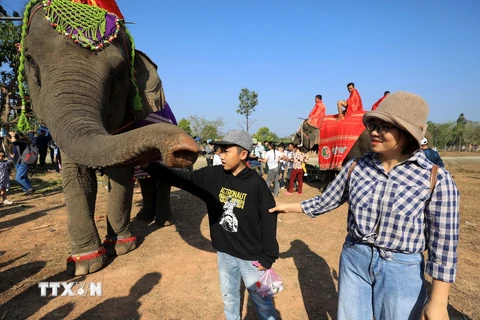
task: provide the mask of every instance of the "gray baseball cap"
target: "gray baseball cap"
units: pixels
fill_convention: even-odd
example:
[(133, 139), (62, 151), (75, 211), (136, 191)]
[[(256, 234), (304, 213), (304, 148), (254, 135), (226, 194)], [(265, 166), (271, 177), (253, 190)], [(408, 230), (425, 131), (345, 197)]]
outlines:
[(252, 148), (253, 144), (252, 143), (252, 137), (246, 131), (240, 130), (230, 130), (223, 138), (222, 140), (218, 141), (212, 141), (211, 144), (216, 145), (222, 145), (233, 146), (231, 145), (239, 146), (250, 152)]

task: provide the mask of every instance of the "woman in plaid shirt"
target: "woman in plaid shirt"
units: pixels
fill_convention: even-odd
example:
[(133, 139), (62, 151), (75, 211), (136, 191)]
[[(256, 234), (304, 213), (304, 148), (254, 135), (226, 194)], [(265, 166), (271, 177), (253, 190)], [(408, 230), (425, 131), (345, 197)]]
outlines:
[[(323, 194), (300, 203), (278, 204), (270, 212), (303, 212), (312, 217), (333, 210), (345, 202), (349, 203), (347, 234), (340, 260), (338, 319), (448, 319), (447, 307), (450, 284), (455, 280), (457, 265), (457, 249), (459, 233), (459, 193), (450, 173), (443, 168), (438, 169), (433, 192), (429, 191), (433, 165), (419, 148), (425, 132), (429, 105), (420, 97), (411, 93), (397, 92), (385, 99), (375, 111), (368, 112), (363, 118), (371, 139), (372, 151), (361, 158), (348, 162)], [(428, 299), (424, 283), (425, 270), (433, 279), (432, 290)], [(428, 249), (428, 258), (425, 264), (422, 253)]]

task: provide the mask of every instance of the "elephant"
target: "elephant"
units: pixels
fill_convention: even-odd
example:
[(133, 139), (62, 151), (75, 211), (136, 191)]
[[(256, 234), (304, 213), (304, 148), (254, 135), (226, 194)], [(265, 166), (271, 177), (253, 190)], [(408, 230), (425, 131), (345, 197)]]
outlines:
[[(313, 150), (318, 152), (320, 137), (319, 129), (309, 124), (308, 121), (303, 121), (302, 126), (302, 130), (298, 130), (294, 136), (293, 143), (297, 145), (302, 144), (301, 148), (303, 152)], [(365, 129), (361, 134), (347, 155), (342, 163), (342, 166), (352, 159), (363, 156), (363, 155), (371, 150), (371, 140), (368, 131)], [(338, 172), (335, 170), (325, 170), (323, 173), (323, 178), (319, 189), (324, 190), (333, 180)], [(427, 138), (429, 147), (433, 147), (432, 141), (433, 141), (431, 133), (427, 130), (425, 133), (425, 137)]]
[[(313, 150), (318, 151), (319, 141), (321, 139), (319, 129), (309, 124), (308, 121), (303, 121), (302, 126), (302, 131), (298, 130), (294, 136), (293, 143), (297, 145), (302, 144), (301, 149), (303, 152)], [(343, 165), (353, 158), (359, 157), (370, 151), (371, 145), (370, 137), (368, 131), (365, 129), (361, 134), (343, 161)], [(338, 172), (335, 170), (325, 170), (323, 173), (323, 177), (319, 189), (324, 190), (333, 180)]]
[[(130, 224), (133, 190), (133, 167), (138, 164), (145, 165), (162, 157), (165, 164), (174, 167), (189, 167), (196, 161), (199, 152), (197, 144), (188, 134), (173, 124), (157, 123), (139, 128), (132, 128), (134, 120), (143, 119), (164, 106), (165, 100), (162, 84), (154, 63), (142, 52), (134, 49), (133, 40), (122, 22), (115, 19), (116, 29), (109, 37), (89, 48), (89, 43), (65, 31), (59, 33), (54, 17), (45, 15), (49, 8), (42, 9), (42, 1), (33, 0), (26, 6), (22, 34), (19, 83), (23, 83), (23, 73), (28, 86), (31, 106), (37, 118), (48, 127), (56, 143), (62, 151), (63, 170), (62, 175), (64, 196), (67, 210), (70, 253), (67, 262), (67, 275), (76, 276), (96, 272), (106, 265), (109, 255), (122, 255), (136, 248), (136, 238), (131, 231)], [(97, 185), (96, 171), (104, 168), (108, 181), (107, 235), (102, 245), (94, 220)], [(65, 19), (76, 19), (80, 16), (69, 14)], [(45, 1), (46, 6), (61, 0)], [(168, 190), (161, 191), (166, 199)], [(62, 2), (69, 6), (69, 1)], [(141, 107), (137, 108), (140, 99)]]

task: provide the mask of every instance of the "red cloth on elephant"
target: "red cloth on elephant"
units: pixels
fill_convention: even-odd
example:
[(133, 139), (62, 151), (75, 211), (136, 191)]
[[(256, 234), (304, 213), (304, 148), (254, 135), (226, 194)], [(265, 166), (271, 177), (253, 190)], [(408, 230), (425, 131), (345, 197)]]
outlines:
[(124, 18), (115, 0), (72, 0), (70, 1), (83, 4), (87, 4), (93, 6), (99, 7), (104, 9), (111, 13), (113, 13), (119, 17), (120, 19), (124, 20)]
[(371, 110), (376, 110), (380, 104), (387, 96), (384, 96), (382, 97), (373, 105)]
[(363, 112), (363, 107), (361, 98), (357, 90), (358, 89), (353, 89), (347, 101), (347, 108), (345, 116), (347, 117), (352, 115), (355, 114)]
[(320, 128), (323, 120), (325, 116), (326, 110), (323, 101), (318, 101), (320, 102), (316, 103), (314, 107), (308, 117), (308, 123), (313, 126), (319, 128)]
[(323, 121), (320, 131), (320, 140), (318, 154), (318, 161), (320, 170), (340, 170), (344, 160), (359, 137), (365, 129), (363, 122), (364, 111), (362, 111), (345, 118), (343, 121), (337, 121), (338, 115), (332, 116), (326, 116)]

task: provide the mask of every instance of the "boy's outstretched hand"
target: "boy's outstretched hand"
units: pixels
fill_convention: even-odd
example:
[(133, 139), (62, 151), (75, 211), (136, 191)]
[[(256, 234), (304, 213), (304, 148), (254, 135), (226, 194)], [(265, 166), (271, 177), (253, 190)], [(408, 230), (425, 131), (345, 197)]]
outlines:
[(300, 204), (301, 203), (277, 203), (276, 206), (270, 209), (269, 210), (270, 213), (276, 213), (274, 212), (280, 213), (299, 212), (299, 213), (303, 212), (302, 208)]

